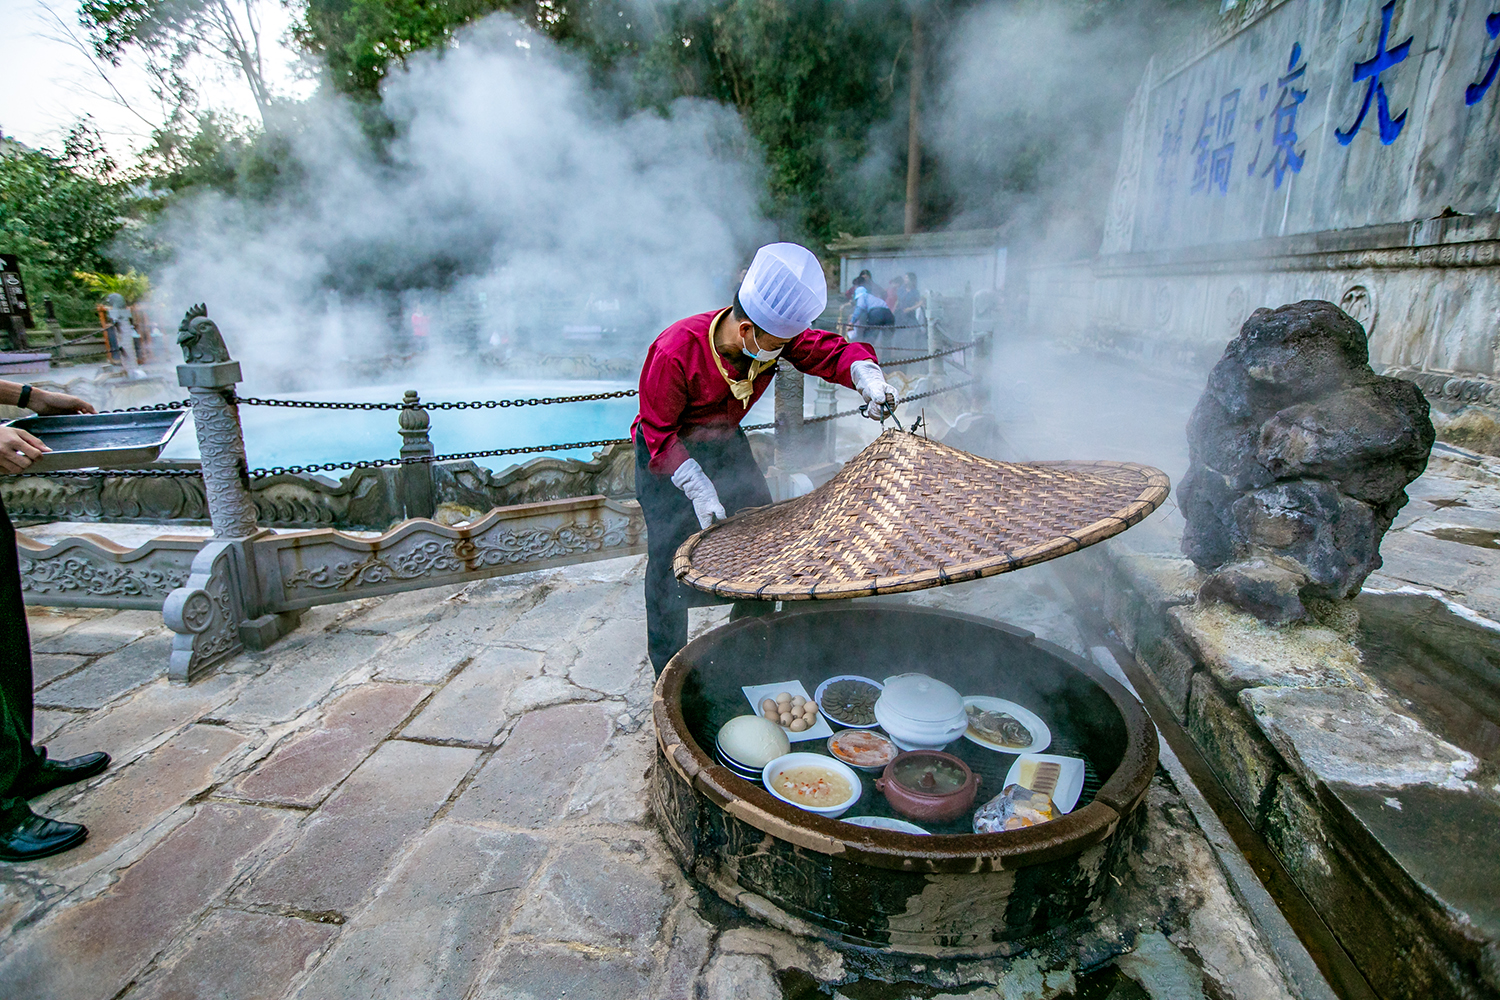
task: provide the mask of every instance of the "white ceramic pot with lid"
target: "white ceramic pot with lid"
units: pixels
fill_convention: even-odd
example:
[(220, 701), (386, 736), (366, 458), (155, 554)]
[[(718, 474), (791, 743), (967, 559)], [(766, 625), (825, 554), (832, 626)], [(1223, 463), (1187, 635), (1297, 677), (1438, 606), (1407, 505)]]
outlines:
[(962, 697), (953, 687), (927, 675), (919, 673), (907, 673), (887, 678), (883, 689), (874, 706), (875, 719), (897, 745), (904, 750), (940, 749), (959, 737), (966, 731), (968, 722)]

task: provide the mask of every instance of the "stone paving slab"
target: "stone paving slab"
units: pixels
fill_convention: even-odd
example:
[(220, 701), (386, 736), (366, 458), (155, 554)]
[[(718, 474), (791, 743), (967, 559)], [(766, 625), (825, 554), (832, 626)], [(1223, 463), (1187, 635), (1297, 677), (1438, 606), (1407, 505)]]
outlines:
[(569, 704), (528, 713), (514, 728), (500, 750), (493, 755), (459, 799), (450, 814), (454, 819), (492, 822), (518, 828), (541, 828), (561, 819), (572, 789), (586, 768), (596, 759), (609, 737), (613, 725), (602, 709), (591, 705)]
[(32, 658), (32, 668), (34, 685), (39, 690), (57, 678), (76, 669), (89, 661), (89, 656), (72, 654), (35, 654)]
[(248, 774), (226, 786), (226, 793), (243, 799), (312, 807), (319, 802), (406, 719), (431, 689), (418, 685), (372, 683), (357, 687), (330, 702), (319, 727), (298, 735), (276, 749), (269, 758)]
[(635, 1000), (649, 996), (650, 968), (647, 961), (633, 956), (584, 952), (534, 943), (517, 943), (507, 946), (497, 957), (494, 971), (475, 995), (476, 1000), (564, 1000), (569, 997), (584, 1000)]
[(191, 686), (174, 685), (163, 677), (140, 689), (126, 699), (86, 716), (68, 715), (71, 724), (52, 741), (49, 749), (55, 758), (67, 758), (107, 748), (117, 763), (127, 762), (146, 746), (158, 744), (173, 732), (198, 719), (229, 698), (234, 679), (227, 676), (210, 676)]
[(35, 811), (71, 822), (84, 823), (90, 830), (86, 842), (72, 851), (21, 867), (58, 872), (84, 865), (128, 837), (141, 834), (213, 783), (217, 767), (248, 742), (244, 735), (218, 727), (194, 726), (161, 746), (155, 753), (122, 767), (116, 765), (84, 786), (66, 786), (34, 801)]
[(478, 753), (464, 748), (436, 747), (395, 740), (382, 745), (306, 823), (292, 849), (274, 861), (237, 895), (243, 901), (311, 914), (347, 914), (364, 901), (391, 866), (406, 842), (420, 833), (475, 762)]
[(224, 721), (262, 725), (288, 721), (321, 701), (341, 679), (371, 661), (384, 642), (382, 637), (357, 635), (323, 634), (298, 648), (285, 650), (281, 661), (231, 702), (216, 711), (214, 717)]
[(95, 609), (67, 608), (68, 609), (28, 606), (27, 611), (28, 628), (34, 647), (70, 628), (94, 617), (100, 617), (101, 613)]
[[(79, 718), (78, 714), (57, 710), (35, 709), (33, 715), (33, 741), (37, 746), (47, 744), (50, 738), (63, 726)], [(64, 757), (62, 753), (57, 757)]]
[(1346, 637), (1322, 626), (1296, 625), (1271, 629), (1249, 616), (1221, 604), (1173, 606), (1166, 612), (1176, 631), (1196, 658), (1207, 667), (1219, 684), (1229, 693), (1260, 686), (1312, 687), (1352, 686), (1360, 679), (1359, 654)]
[(86, 668), (51, 684), (36, 695), (37, 704), (54, 707), (73, 708), (99, 708), (165, 674), (167, 663), (170, 659), (173, 638), (171, 634), (157, 631), (97, 659)]
[(1443, 908), (1452, 907), (1467, 915), (1475, 929), (1492, 939), (1500, 938), (1500, 851), (1500, 805), (1465, 791), (1432, 787), (1376, 788), (1329, 782), (1329, 793), (1342, 807), (1345, 826), (1383, 848)]
[(1241, 693), (1240, 700), (1275, 748), (1311, 790), (1321, 782), (1338, 782), (1353, 786), (1397, 787), (1421, 784), (1466, 791), (1467, 777), (1480, 765), (1474, 756), (1435, 736), (1417, 721), (1367, 692), (1344, 689), (1314, 689), (1256, 688)]
[[(547, 845), (525, 834), (484, 830), (444, 821), (433, 828), (404, 860), (371, 906), (344, 927), (337, 947), (325, 958), (298, 994), (310, 1000), (379, 996), (447, 998), (464, 996), (482, 970), (482, 962), (503, 934), (514, 904), (547, 852)], [(414, 962), (413, 956), (431, 956)]]
[(231, 910), (213, 912), (187, 936), (184, 953), (142, 980), (129, 994), (132, 1000), (205, 1000), (220, 997), (235, 1000), (278, 1000), (293, 981), (338, 932), (337, 926), (272, 915)]
[(224, 804), (204, 804), (195, 816), (129, 869), (103, 894), (60, 911), (55, 918), (27, 931), (0, 964), (0, 980), (12, 996), (38, 1000), (110, 1000), (216, 896), (225, 889), (238, 872), (241, 860), (268, 841), (289, 818), (285, 812)]
[(615, 842), (583, 841), (568, 846), (554, 857), (534, 887), (527, 892), (512, 924), (512, 932), (543, 940), (571, 942), (596, 948), (648, 952), (658, 936), (669, 899), (644, 842), (634, 841)]
[(402, 733), (407, 738), (486, 745), (491, 743), (508, 720), (506, 705), (517, 685), (541, 673), (541, 655), (534, 651), (504, 647), (490, 647), (482, 650), (429, 702)]
[(33, 653), (60, 653), (93, 656), (111, 653), (133, 642), (146, 634), (163, 630), (160, 612), (139, 610), (118, 612), (112, 615), (85, 620), (55, 635), (33, 641)]
[(602, 623), (599, 627), (578, 639), (577, 657), (568, 673), (569, 679), (578, 686), (610, 695), (620, 696), (629, 691), (642, 673), (651, 674), (644, 634), (644, 610), (640, 617), (618, 617)]

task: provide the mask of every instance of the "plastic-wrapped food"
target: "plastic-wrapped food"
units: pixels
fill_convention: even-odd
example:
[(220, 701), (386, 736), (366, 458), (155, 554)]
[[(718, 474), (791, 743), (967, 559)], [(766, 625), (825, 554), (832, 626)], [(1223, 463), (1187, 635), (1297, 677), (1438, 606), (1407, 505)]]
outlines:
[(973, 828), (976, 833), (989, 833), (1026, 828), (1052, 820), (1056, 815), (1051, 798), (1045, 793), (1012, 784), (974, 813)]

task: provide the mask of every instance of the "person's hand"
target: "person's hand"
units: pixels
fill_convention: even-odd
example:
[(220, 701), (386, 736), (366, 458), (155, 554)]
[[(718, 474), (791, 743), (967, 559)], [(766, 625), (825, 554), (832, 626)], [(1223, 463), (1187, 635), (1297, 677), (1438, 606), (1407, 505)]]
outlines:
[(864, 415), (873, 420), (881, 421), (893, 414), (898, 402), (897, 390), (884, 379), (882, 371), (876, 363), (866, 360), (859, 360), (851, 365), (850, 374), (856, 388), (865, 399)]
[(726, 512), (718, 496), (716, 488), (697, 461), (690, 458), (681, 465), (671, 477), (673, 484), (682, 490), (692, 504), (701, 528), (706, 529), (716, 521), (726, 517)]
[(50, 450), (38, 439), (24, 430), (7, 426), (0, 426), (0, 473), (15, 474), (25, 471), (34, 460)]
[(26, 407), (41, 415), (93, 414), (97, 412), (94, 406), (81, 398), (67, 394), (33, 388)]

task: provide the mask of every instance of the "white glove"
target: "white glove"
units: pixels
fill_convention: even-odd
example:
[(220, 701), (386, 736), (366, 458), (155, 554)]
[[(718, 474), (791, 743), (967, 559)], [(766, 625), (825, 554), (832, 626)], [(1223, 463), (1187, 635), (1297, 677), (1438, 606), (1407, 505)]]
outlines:
[(886, 381), (880, 368), (874, 361), (860, 360), (851, 364), (850, 373), (852, 381), (867, 403), (865, 415), (873, 420), (879, 421), (884, 417), (894, 413), (898, 401), (896, 389)]
[(696, 460), (689, 458), (671, 475), (671, 482), (680, 489), (691, 502), (701, 527), (706, 529), (717, 519), (726, 518), (726, 512), (719, 499), (716, 488)]

